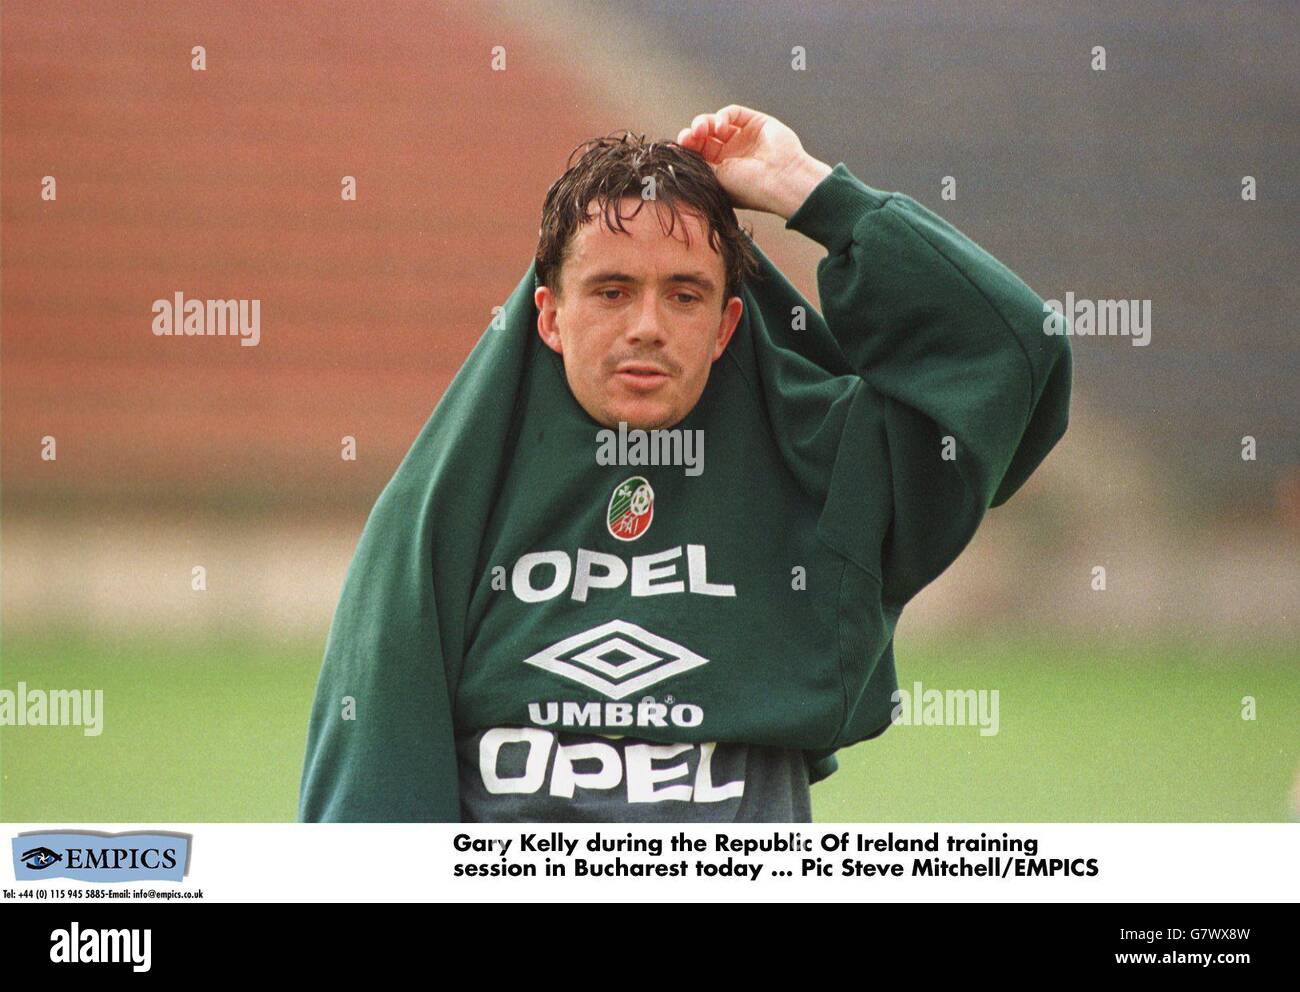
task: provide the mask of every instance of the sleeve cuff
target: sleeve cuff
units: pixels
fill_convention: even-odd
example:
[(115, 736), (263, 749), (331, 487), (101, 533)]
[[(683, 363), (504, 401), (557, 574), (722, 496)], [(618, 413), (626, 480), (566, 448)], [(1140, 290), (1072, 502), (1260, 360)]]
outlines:
[(810, 785), (815, 784), (835, 773), (839, 767), (838, 759), (834, 752), (823, 756), (809, 752), (805, 757), (805, 761), (808, 771)]
[(893, 194), (870, 187), (858, 180), (841, 161), (813, 190), (807, 198), (785, 224), (785, 228), (797, 231), (826, 247), (832, 253), (843, 249), (851, 242), (853, 230), (858, 219), (865, 213), (883, 206)]

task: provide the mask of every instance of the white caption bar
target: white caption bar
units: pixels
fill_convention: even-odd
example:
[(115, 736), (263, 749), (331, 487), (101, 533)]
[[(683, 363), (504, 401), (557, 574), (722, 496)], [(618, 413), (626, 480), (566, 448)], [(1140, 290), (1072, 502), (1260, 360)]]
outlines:
[(684, 901), (1134, 901), (1287, 902), (1300, 892), (1300, 824), (1016, 824), (684, 825), (74, 824), (7, 824), (8, 839), (41, 831), (164, 832), (191, 834), (190, 862), (184, 881), (83, 882), (67, 878), (16, 879), (12, 862), (4, 870), (4, 901), (115, 901), (171, 897), (175, 903), (242, 901)]

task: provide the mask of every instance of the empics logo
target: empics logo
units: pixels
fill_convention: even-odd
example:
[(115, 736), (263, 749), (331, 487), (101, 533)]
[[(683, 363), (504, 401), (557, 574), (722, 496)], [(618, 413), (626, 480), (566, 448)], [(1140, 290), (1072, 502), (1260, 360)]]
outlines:
[(64, 877), (87, 882), (118, 882), (155, 879), (181, 882), (187, 869), (190, 839), (188, 835), (139, 833), (107, 834), (87, 832), (42, 832), (20, 835), (12, 839), (15, 880)]
[(618, 485), (611, 496), (607, 512), (607, 527), (611, 535), (620, 541), (632, 541), (643, 535), (648, 529), (653, 518), (654, 506), (654, 491), (645, 477), (635, 476)]
[(617, 700), (644, 690), (673, 676), (708, 663), (707, 659), (682, 646), (627, 621), (614, 620), (567, 638), (525, 659), (524, 663), (555, 673)]

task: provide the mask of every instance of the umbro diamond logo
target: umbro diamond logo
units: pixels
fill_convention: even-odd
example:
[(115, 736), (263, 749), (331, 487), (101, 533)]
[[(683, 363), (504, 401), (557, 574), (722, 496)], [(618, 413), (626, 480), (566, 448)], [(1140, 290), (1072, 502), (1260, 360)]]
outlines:
[(649, 688), (673, 676), (708, 663), (707, 659), (680, 645), (627, 621), (614, 620), (567, 638), (527, 658), (523, 662), (562, 676), (617, 700)]

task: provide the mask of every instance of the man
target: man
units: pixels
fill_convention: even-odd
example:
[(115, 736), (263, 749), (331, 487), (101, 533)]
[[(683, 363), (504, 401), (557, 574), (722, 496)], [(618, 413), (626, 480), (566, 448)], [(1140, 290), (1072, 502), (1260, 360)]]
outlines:
[[(810, 785), (836, 771), (835, 751), (886, 730), (897, 684), (891, 638), (903, 606), (962, 551), (988, 508), (1009, 499), (1065, 431), (1070, 390), (1069, 338), (1045, 332), (1043, 302), (999, 262), (909, 197), (878, 191), (808, 155), (789, 127), (745, 107), (699, 116), (671, 145), (625, 137), (594, 141), (548, 193), (535, 263), (463, 367), (372, 512), (342, 592), (313, 709), (299, 812), (301, 820), (810, 821)], [(818, 271), (822, 314), (811, 308), (739, 228), (732, 207), (769, 211), (828, 249)]]

